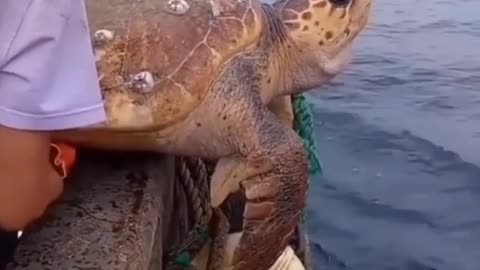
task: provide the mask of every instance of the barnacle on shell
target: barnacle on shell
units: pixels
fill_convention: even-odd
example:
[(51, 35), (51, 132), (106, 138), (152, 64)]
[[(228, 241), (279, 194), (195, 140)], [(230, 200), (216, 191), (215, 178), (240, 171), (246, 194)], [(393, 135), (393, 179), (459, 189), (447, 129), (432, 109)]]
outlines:
[(136, 90), (140, 91), (143, 93), (147, 93), (151, 91), (152, 90), (155, 83), (154, 80), (152, 73), (147, 71), (144, 71), (133, 75), (131, 83), (131, 87)]
[(114, 32), (106, 29), (99, 29), (101, 30), (97, 30), (94, 34), (94, 39), (95, 45), (100, 46), (101, 46), (110, 41), (113, 40), (114, 36)]
[(213, 16), (216, 17), (219, 15), (220, 15), (220, 9), (216, 3), (214, 1), (210, 0), (210, 4), (212, 9)]
[(168, 4), (168, 11), (171, 13), (178, 15), (182, 15), (186, 13), (189, 9), (190, 7), (189, 3), (185, 0), (169, 0), (167, 6)]

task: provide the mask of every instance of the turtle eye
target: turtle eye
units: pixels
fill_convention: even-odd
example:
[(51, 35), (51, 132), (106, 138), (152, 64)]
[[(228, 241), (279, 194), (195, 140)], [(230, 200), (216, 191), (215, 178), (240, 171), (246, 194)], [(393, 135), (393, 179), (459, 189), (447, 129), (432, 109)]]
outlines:
[(352, 1), (354, 0), (329, 0), (333, 5), (340, 6), (346, 6)]

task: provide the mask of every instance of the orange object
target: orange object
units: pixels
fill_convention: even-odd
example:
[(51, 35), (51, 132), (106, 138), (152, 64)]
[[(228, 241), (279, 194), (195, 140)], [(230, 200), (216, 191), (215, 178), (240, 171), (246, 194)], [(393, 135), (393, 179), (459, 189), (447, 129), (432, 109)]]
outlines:
[(51, 147), (50, 158), (52, 164), (56, 170), (62, 178), (66, 178), (73, 167), (76, 161), (76, 148), (70, 145), (65, 144), (61, 143), (51, 143)]

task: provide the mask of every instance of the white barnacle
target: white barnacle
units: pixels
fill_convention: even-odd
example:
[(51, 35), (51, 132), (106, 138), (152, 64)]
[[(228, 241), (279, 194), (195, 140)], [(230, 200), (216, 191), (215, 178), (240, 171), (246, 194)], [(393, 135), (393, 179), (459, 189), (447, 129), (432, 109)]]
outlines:
[(114, 39), (114, 32), (109, 30), (103, 29), (100, 30), (96, 31), (94, 34), (95, 44), (98, 45), (102, 45)]
[(220, 8), (214, 1), (210, 0), (210, 4), (212, 9), (213, 16), (215, 17), (219, 16), (221, 12), (220, 13)]
[(186, 13), (189, 9), (190, 7), (189, 3), (185, 0), (169, 0), (168, 3), (168, 8), (171, 13), (178, 15), (182, 15)]
[(141, 91), (143, 93), (147, 93), (151, 91), (152, 90), (155, 83), (154, 80), (152, 73), (147, 71), (143, 71), (132, 76), (131, 86), (133, 89)]

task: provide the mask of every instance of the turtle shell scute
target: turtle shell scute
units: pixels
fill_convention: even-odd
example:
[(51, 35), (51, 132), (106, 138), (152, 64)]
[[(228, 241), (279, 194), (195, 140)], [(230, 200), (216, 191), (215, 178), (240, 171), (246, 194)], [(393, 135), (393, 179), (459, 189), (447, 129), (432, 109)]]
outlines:
[[(226, 62), (234, 56), (254, 44), (258, 39), (262, 30), (261, 4), (255, 0), (174, 0), (185, 1), (184, 6), (189, 8), (182, 14), (176, 14), (170, 10), (169, 0), (86, 0), (91, 33), (107, 30), (114, 34), (112, 38), (97, 44), (94, 49), (97, 57), (97, 67), (109, 123), (111, 127), (149, 126), (160, 126), (176, 121), (193, 110), (198, 105)], [(149, 91), (139, 92), (132, 88), (132, 79), (142, 72), (147, 72), (153, 80), (153, 86)]]

